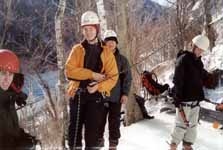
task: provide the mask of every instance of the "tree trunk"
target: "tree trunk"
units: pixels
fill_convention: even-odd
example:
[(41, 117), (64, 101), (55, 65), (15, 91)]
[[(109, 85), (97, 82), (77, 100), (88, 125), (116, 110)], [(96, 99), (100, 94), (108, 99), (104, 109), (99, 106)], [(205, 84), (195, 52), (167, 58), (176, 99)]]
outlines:
[[(118, 45), (121, 51), (121, 53), (125, 55), (129, 61), (130, 63), (130, 65), (132, 65), (131, 56), (130, 44), (128, 37), (128, 12), (127, 14), (128, 8), (128, 4), (129, 0), (125, 0), (121, 1), (120, 0), (116, 0), (115, 2), (116, 10), (114, 10), (118, 13), (117, 20), (117, 28), (116, 30), (118, 35), (119, 45)], [(133, 93), (134, 95), (134, 87), (132, 84), (131, 89), (129, 95), (129, 99), (126, 105), (126, 118), (125, 118), (127, 125), (129, 125), (141, 119), (142, 118), (141, 115), (138, 105), (137, 106)], [(131, 70), (133, 75), (133, 80), (135, 80), (136, 76), (133, 74), (136, 73), (132, 70)], [(132, 69), (134, 68), (130, 68)]]
[(51, 94), (49, 85), (47, 83), (42, 77), (38, 71), (34, 69), (35, 73), (37, 76), (39, 80), (40, 84), (43, 88), (44, 92), (46, 95), (48, 99), (49, 103), (48, 108), (49, 106), (49, 110), (50, 116), (51, 116), (53, 120), (57, 121), (58, 119), (58, 115), (55, 104), (55, 101), (53, 101), (52, 94)]
[(102, 36), (103, 34), (107, 29), (107, 22), (105, 13), (105, 9), (103, 0), (96, 0), (97, 9), (98, 15), (100, 19), (100, 32)]
[(208, 37), (210, 41), (210, 48), (211, 50), (214, 46), (215, 38), (215, 32), (211, 25), (210, 24), (212, 20), (211, 9), (211, 1), (209, 0), (204, 0), (204, 31), (205, 33)]
[(4, 29), (2, 34), (0, 38), (0, 47), (3, 47), (4, 45), (4, 43), (6, 39), (5, 40), (7, 32), (7, 31), (11, 22), (13, 16), (12, 11), (12, 0), (7, 0), (9, 1), (3, 1), (6, 3), (6, 7), (7, 11), (6, 13), (5, 20)]
[(65, 98), (65, 82), (64, 67), (65, 61), (64, 54), (64, 50), (62, 32), (62, 27), (63, 23), (64, 15), (66, 4), (66, 0), (60, 0), (59, 3), (57, 12), (55, 16), (55, 26), (56, 42), (57, 54), (57, 58), (58, 72), (59, 78), (57, 86), (58, 86), (58, 101), (61, 105), (59, 106), (62, 106), (62, 119), (63, 117), (62, 123), (62, 127), (63, 135), (61, 135), (62, 137), (62, 145), (64, 148), (65, 144), (65, 138), (66, 124), (68, 119), (67, 106), (66, 108), (67, 104)]

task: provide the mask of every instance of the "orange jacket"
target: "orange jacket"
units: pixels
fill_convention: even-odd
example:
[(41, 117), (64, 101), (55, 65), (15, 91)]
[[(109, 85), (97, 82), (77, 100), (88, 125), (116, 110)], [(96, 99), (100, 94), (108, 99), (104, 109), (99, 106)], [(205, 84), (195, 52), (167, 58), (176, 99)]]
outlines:
[[(93, 73), (94, 72), (89, 69), (83, 67), (84, 65), (84, 61), (85, 51), (84, 47), (80, 44), (76, 44), (72, 49), (66, 62), (65, 67), (65, 74), (67, 78), (76, 79), (74, 80), (70, 80), (68, 85), (67, 92), (69, 96), (74, 96), (75, 94), (75, 90), (79, 87), (80, 83), (80, 81), (74, 81), (77, 80), (82, 80), (93, 79)], [(102, 46), (103, 50), (100, 56), (100, 57), (102, 61), (102, 68), (101, 73), (105, 74), (107, 78), (108, 77), (113, 77), (109, 79), (102, 82), (98, 84), (98, 91), (101, 93), (105, 94), (106, 96), (110, 96), (110, 91), (115, 85), (118, 79), (118, 71), (116, 61), (114, 56), (111, 50), (104, 46)]]

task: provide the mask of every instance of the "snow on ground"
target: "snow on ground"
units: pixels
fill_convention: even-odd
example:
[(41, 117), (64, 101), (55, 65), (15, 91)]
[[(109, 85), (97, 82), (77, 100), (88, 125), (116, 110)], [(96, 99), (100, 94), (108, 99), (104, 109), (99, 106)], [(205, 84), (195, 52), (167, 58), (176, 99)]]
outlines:
[[(121, 136), (119, 145), (118, 146), (118, 150), (166, 150), (170, 147), (169, 146), (166, 142), (170, 139), (170, 135), (173, 128), (174, 122), (174, 115), (170, 115), (165, 113), (158, 113), (155, 115), (155, 119), (151, 120), (143, 120), (131, 125), (132, 126), (125, 127), (121, 126), (121, 132), (122, 136)], [(198, 135), (197, 140), (194, 146), (194, 150), (223, 150), (223, 132), (219, 130), (212, 128), (212, 124), (202, 121), (201, 120), (201, 124), (198, 127)], [(108, 148), (108, 141), (106, 141), (106, 148), (103, 149), (105, 150)], [(108, 134), (107, 130), (105, 135), (107, 139)], [(181, 149), (181, 145), (179, 145), (178, 149)]]

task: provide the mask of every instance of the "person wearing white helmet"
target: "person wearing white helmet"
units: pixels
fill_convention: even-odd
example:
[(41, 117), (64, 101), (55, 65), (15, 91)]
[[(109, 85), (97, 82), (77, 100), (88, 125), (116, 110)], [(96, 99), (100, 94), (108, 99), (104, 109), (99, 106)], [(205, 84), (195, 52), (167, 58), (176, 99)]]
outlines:
[(197, 130), (197, 126), (199, 117), (199, 113), (200, 109), (199, 104), (200, 101), (204, 100), (204, 90), (203, 92), (204, 81), (207, 80), (209, 73), (204, 69), (203, 64), (201, 60), (201, 56), (203, 52), (208, 50), (209, 46), (209, 39), (204, 35), (196, 35), (192, 40), (192, 47), (191, 51), (181, 51), (178, 53), (173, 80), (174, 85), (173, 90), (174, 104), (175, 102), (176, 110), (175, 126), (171, 135), (170, 150), (176, 150), (181, 141), (183, 145), (183, 150), (192, 150), (192, 146), (196, 140)]
[[(91, 42), (93, 43), (97, 41), (97, 37), (99, 33), (100, 23), (98, 15), (94, 12), (92, 11), (88, 11), (84, 13), (81, 18), (81, 26), (83, 31), (83, 35), (84, 34), (87, 41), (91, 43)], [(92, 29), (95, 28), (96, 30)]]
[(116, 150), (116, 148), (118, 144), (120, 136), (120, 118), (121, 104), (125, 104), (128, 99), (128, 94), (130, 89), (132, 77), (130, 68), (129, 63), (126, 57), (120, 54), (119, 50), (117, 47), (118, 42), (117, 38), (117, 34), (112, 30), (106, 30), (103, 37), (105, 45), (110, 48), (110, 50), (114, 53), (118, 68), (119, 73), (120, 73), (118, 81), (115, 87), (111, 90), (111, 95), (107, 101), (107, 105), (105, 105), (103, 114), (104, 116), (100, 129), (99, 136), (100, 134), (100, 145), (103, 146), (104, 144), (104, 137), (103, 139), (104, 134), (104, 130), (107, 118), (108, 117), (109, 138), (109, 150)]
[(69, 81), (67, 92), (70, 97), (69, 105), (70, 109), (70, 123), (68, 129), (68, 144), (71, 149), (82, 149), (82, 130), (84, 129), (85, 150), (95, 149), (98, 147), (99, 129), (100, 122), (102, 119), (102, 113), (104, 106), (104, 102), (106, 98), (110, 96), (110, 90), (114, 87), (116, 83), (118, 78), (117, 73), (118, 73), (117, 66), (114, 55), (107, 47), (103, 46), (97, 36), (99, 31), (99, 19), (96, 13), (91, 11), (87, 11), (82, 15), (81, 20), (81, 24), (84, 40), (79, 44), (74, 45), (70, 53), (65, 65), (65, 72), (66, 76)]

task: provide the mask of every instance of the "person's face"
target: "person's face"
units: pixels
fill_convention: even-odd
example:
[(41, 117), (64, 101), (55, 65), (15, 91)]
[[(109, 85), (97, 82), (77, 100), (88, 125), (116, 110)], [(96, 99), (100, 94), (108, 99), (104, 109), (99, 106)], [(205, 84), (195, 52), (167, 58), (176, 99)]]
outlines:
[(83, 25), (82, 30), (84, 37), (87, 41), (91, 41), (94, 40), (97, 34), (97, 31), (95, 27), (90, 25), (86, 25), (88, 26), (84, 26)]
[(4, 91), (8, 90), (8, 89), (10, 86), (13, 80), (14, 75), (15, 74), (8, 71), (1, 71), (0, 69), (0, 86)]
[(107, 47), (113, 51), (113, 54), (115, 52), (117, 44), (116, 42), (112, 40), (107, 40), (109, 41), (105, 41), (107, 42), (105, 43)]
[(196, 56), (196, 57), (200, 57), (204, 51), (203, 49), (197, 48), (194, 50), (194, 52)]

